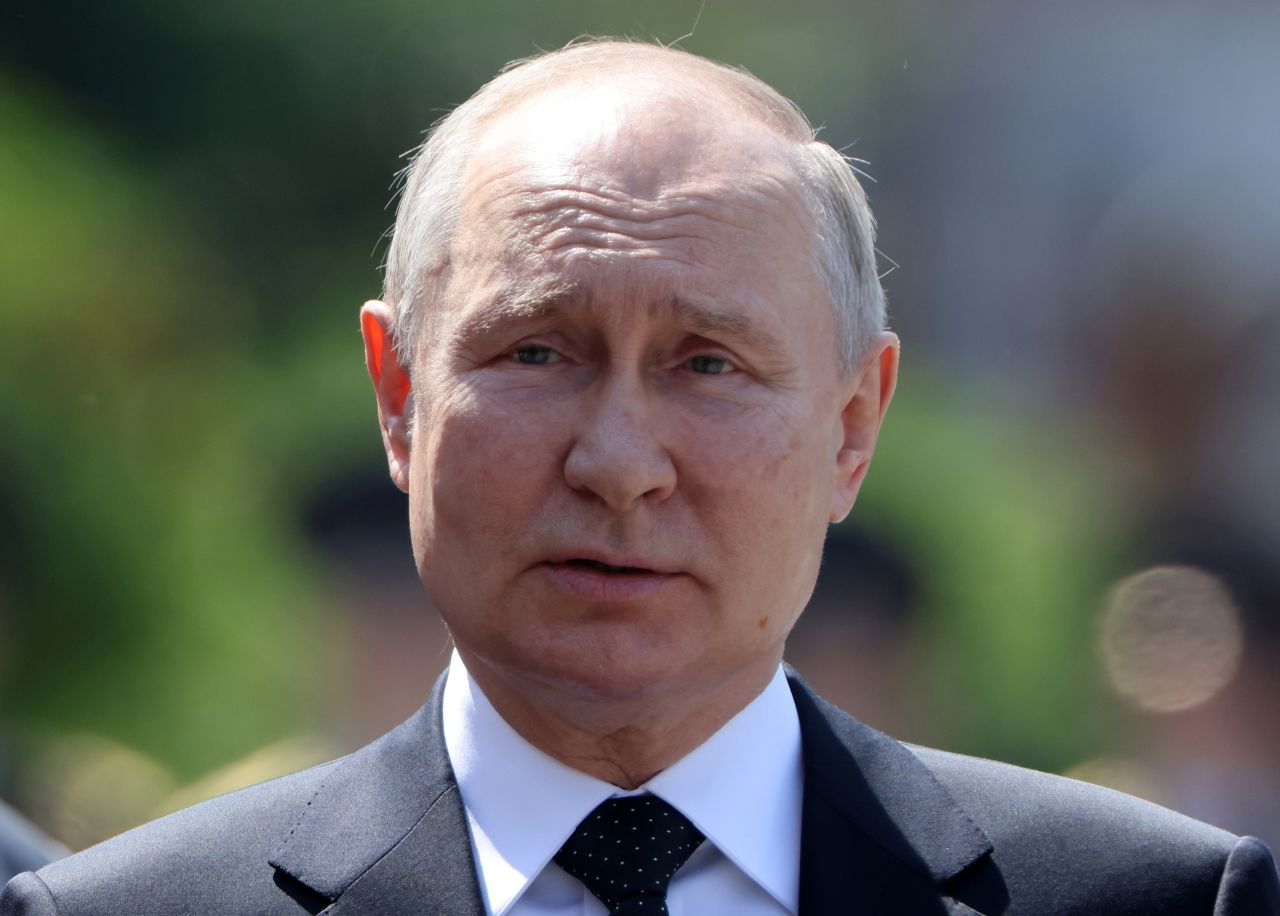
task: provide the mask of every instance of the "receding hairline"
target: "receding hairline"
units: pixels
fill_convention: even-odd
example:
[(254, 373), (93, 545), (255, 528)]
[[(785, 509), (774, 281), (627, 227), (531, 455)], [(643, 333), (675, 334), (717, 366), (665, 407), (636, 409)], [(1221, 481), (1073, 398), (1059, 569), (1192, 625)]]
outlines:
[[(642, 42), (617, 39), (587, 39), (539, 56), (510, 62), (470, 101), (485, 102), (475, 126), (481, 130), (490, 122), (544, 91), (565, 91), (577, 83), (606, 83), (621, 77), (636, 78), (670, 77), (685, 74), (695, 79), (675, 87), (669, 83), (662, 86), (665, 93), (703, 107), (714, 106), (716, 101), (728, 103), (740, 113), (756, 120), (781, 137), (798, 144), (813, 140), (813, 130), (802, 110), (780, 93), (743, 69), (714, 61), (680, 49)], [(716, 91), (714, 100), (696, 91), (705, 87)]]

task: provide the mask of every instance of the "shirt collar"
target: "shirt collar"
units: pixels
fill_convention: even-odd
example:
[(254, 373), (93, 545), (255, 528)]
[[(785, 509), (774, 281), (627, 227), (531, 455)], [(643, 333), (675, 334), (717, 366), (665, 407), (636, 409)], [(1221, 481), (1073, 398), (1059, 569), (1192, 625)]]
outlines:
[[(443, 727), (446, 746), (468, 817), (480, 883), (490, 913), (500, 916), (510, 909), (586, 815), (607, 798), (624, 793), (615, 786), (564, 765), (528, 743), (507, 724), (487, 700), (455, 650), (448, 672), (443, 700)], [(798, 910), (800, 825), (803, 779), (799, 722), (790, 691), (780, 666), (765, 690), (702, 745), (640, 787), (668, 801), (690, 819), (727, 858), (793, 913)]]

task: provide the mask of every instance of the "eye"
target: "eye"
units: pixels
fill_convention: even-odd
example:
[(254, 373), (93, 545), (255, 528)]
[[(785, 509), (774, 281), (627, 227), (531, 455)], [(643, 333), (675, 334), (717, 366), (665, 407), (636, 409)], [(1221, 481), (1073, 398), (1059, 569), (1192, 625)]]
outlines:
[(721, 357), (712, 355), (700, 355), (689, 358), (685, 364), (692, 371), (703, 374), (723, 374), (736, 371), (735, 367), (727, 360)]
[(526, 365), (545, 365), (552, 364), (562, 361), (563, 357), (551, 348), (539, 345), (531, 344), (518, 347), (510, 354), (516, 362)]

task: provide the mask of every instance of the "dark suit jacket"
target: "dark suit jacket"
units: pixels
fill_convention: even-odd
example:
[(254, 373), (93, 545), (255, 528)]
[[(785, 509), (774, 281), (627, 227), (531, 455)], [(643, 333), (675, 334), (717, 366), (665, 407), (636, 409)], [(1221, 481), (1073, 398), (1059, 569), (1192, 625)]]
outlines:
[[(1166, 916), (1275, 916), (1280, 913), (1280, 883), (1268, 848), (1116, 792), (1014, 767), (900, 744), (828, 705), (793, 677), (791, 684), (800, 716), (805, 771), (800, 906), (802, 916), (861, 914), (1089, 914), (1162, 914)], [(198, 805), (11, 881), (0, 900), (1, 916), (117, 914), (438, 914), (483, 916), (462, 803), (443, 745), (439, 683), (430, 701), (409, 721), (367, 747), (337, 761)]]

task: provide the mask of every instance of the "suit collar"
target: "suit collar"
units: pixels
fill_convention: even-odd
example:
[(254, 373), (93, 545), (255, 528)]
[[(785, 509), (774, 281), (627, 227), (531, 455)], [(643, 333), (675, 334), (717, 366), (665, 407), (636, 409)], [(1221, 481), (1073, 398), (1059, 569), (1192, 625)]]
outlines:
[(992, 850), (990, 841), (919, 759), (900, 743), (860, 723), (815, 695), (793, 671), (790, 682), (801, 724), (805, 764), (805, 793), (802, 834), (801, 911), (802, 915), (855, 912), (898, 913), (975, 913), (947, 896), (946, 884)]
[(427, 703), (408, 721), (370, 745), (331, 764), (319, 789), (302, 811), (287, 840), (269, 860), (271, 865), (305, 889), (302, 896), (318, 895), (318, 902), (335, 901), (324, 913), (405, 914), (425, 912), (483, 916), (464, 811), (448, 758), (441, 730), (442, 677)]

